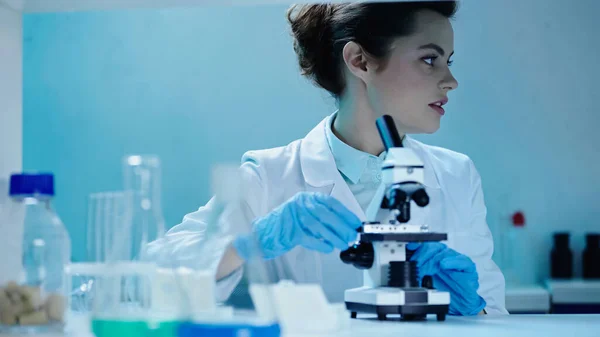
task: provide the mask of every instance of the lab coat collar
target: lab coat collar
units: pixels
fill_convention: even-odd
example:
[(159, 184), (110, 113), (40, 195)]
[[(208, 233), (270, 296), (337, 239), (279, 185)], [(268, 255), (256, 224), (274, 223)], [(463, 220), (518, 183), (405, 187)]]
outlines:
[[(326, 128), (334, 113), (323, 120), (305, 136), (301, 143), (300, 154), (301, 167), (305, 182), (310, 186), (308, 190), (327, 192), (341, 202), (364, 221), (366, 217), (362, 209), (338, 170), (332, 153), (327, 141)], [(440, 188), (439, 182), (429, 159), (424, 150), (424, 145), (408, 136), (406, 136), (403, 143), (405, 147), (411, 148), (424, 163), (425, 167), (424, 183), (427, 188)]]
[(328, 145), (326, 131), (327, 124), (332, 116), (328, 116), (309, 132), (301, 142), (300, 153), (301, 166), (305, 181), (314, 187), (322, 187), (328, 185), (334, 184), (340, 174), (337, 169), (333, 155)]
[(300, 149), (300, 159), (302, 171), (304, 179), (307, 184), (307, 191), (318, 192), (328, 194), (335, 198), (343, 204), (362, 221), (366, 221), (366, 215), (337, 168), (334, 158), (327, 141), (326, 128), (333, 115), (327, 117), (322, 121), (312, 130), (308, 134), (302, 141)]

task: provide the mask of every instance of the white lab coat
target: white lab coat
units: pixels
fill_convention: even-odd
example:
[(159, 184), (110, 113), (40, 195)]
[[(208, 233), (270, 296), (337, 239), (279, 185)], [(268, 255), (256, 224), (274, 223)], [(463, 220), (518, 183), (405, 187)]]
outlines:
[[(486, 211), (480, 177), (472, 161), (465, 155), (441, 148), (427, 145), (406, 136), (404, 146), (413, 149), (425, 164), (424, 182), (431, 203), (424, 208), (411, 207), (411, 223), (428, 224), (431, 230), (448, 233), (448, 246), (469, 257), (475, 262), (479, 276), (479, 293), (487, 302), (486, 311), (490, 314), (507, 314), (505, 307), (505, 281), (503, 275), (491, 258), (493, 251), (493, 242), (491, 233), (486, 222)], [(315, 191), (329, 194), (340, 201), (361, 219), (365, 221), (365, 215), (337, 168), (326, 138), (326, 128), (329, 116), (316, 126), (306, 137), (282, 147), (247, 152), (242, 159), (241, 169), (247, 192), (244, 196), (244, 211), (239, 214), (244, 222), (249, 223), (255, 218), (266, 214), (301, 191)], [(320, 282), (330, 302), (343, 302), (344, 289), (362, 286), (362, 272), (341, 262), (338, 250), (328, 255), (297, 247), (279, 258), (267, 261), (269, 268), (286, 278), (301, 282)], [(187, 250), (194, 250), (194, 234), (203, 231), (215, 202), (212, 198), (208, 204), (185, 216), (184, 221), (170, 230), (166, 236), (179, 239), (170, 241), (170, 251), (177, 251), (177, 256), (194, 256)], [(228, 297), (241, 277), (241, 270), (219, 283), (220, 298)]]

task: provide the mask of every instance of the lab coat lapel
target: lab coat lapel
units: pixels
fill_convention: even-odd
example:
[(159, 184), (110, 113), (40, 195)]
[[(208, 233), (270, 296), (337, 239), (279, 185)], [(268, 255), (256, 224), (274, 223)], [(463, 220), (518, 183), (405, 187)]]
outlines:
[(415, 154), (421, 159), (425, 168), (424, 175), (424, 185), (429, 189), (441, 189), (440, 184), (431, 159), (427, 154), (424, 149), (421, 143), (417, 141), (411, 137), (407, 135), (404, 139), (403, 144), (404, 147), (412, 149)]
[(326, 134), (327, 123), (332, 116), (328, 116), (312, 130), (308, 133), (306, 137), (302, 140), (300, 152), (301, 165), (304, 178), (307, 184), (306, 189), (308, 191), (327, 193), (338, 200), (361, 219), (361, 221), (365, 221), (366, 217), (362, 209), (338, 170), (332, 153), (327, 141)]
[(421, 160), (425, 168), (424, 177), (424, 184), (430, 199), (429, 205), (423, 208), (416, 205), (417, 204), (411, 201), (411, 217), (410, 224), (419, 225), (427, 225), (431, 227), (435, 227), (435, 224), (431, 224), (433, 208), (441, 207), (438, 204), (441, 188), (430, 157), (425, 152), (421, 144), (417, 141), (408, 136), (406, 136), (403, 142), (404, 146), (413, 150), (413, 151)]
[(339, 181), (335, 183), (332, 190), (330, 195), (338, 200), (343, 204), (359, 218), (362, 222), (366, 221), (366, 215), (365, 213), (349, 188), (347, 184), (340, 175)]

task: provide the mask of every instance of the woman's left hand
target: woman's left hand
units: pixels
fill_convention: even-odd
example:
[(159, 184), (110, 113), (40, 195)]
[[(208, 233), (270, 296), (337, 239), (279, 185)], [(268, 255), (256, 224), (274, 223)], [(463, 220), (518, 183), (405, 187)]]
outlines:
[(407, 245), (408, 250), (415, 250), (410, 261), (416, 261), (419, 272), (419, 284), (424, 276), (428, 275), (432, 276), (434, 288), (442, 291), (446, 291), (450, 293), (451, 299), (449, 310), (449, 315), (460, 315), (467, 316), (479, 314), (485, 308), (486, 304), (485, 300), (476, 293), (479, 287), (478, 276), (475, 265), (470, 258), (455, 251), (447, 247), (445, 244), (437, 242), (429, 242), (421, 244), (413, 243)]

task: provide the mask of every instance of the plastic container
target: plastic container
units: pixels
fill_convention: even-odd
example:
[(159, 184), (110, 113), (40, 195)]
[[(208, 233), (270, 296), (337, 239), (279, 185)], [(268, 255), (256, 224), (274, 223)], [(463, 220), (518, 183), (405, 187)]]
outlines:
[(66, 228), (52, 207), (51, 202), (54, 195), (54, 179), (52, 174), (29, 174), (24, 173), (11, 175), (9, 196), (11, 200), (6, 218), (9, 226), (19, 226), (23, 227), (22, 246), (22, 262), (19, 278), (4, 285), (0, 291), (0, 308), (1, 330), (5, 333), (23, 334), (28, 333), (58, 332), (64, 330), (68, 289), (64, 269), (70, 263), (71, 243)]
[[(165, 261), (176, 261), (185, 272), (176, 273), (176, 286), (181, 297), (179, 301), (174, 302), (185, 321), (178, 327), (177, 337), (210, 336), (245, 336), (278, 337), (282, 334), (273, 292), (280, 278), (276, 271), (268, 267), (257, 245), (252, 245), (250, 255), (242, 267), (220, 281), (216, 281), (216, 275), (219, 263), (237, 235), (251, 235), (251, 225), (243, 215), (247, 206), (244, 200), (247, 196), (248, 191), (240, 177), (237, 165), (219, 165), (214, 167), (211, 182), (214, 197), (211, 201), (211, 214), (206, 218), (204, 230), (198, 232), (196, 237), (181, 238), (175, 235), (166, 238), (171, 241), (163, 245), (161, 259)], [(194, 249), (188, 249), (184, 255), (179, 252), (179, 247), (194, 242)], [(234, 289), (227, 285), (235, 279), (240, 281)]]

